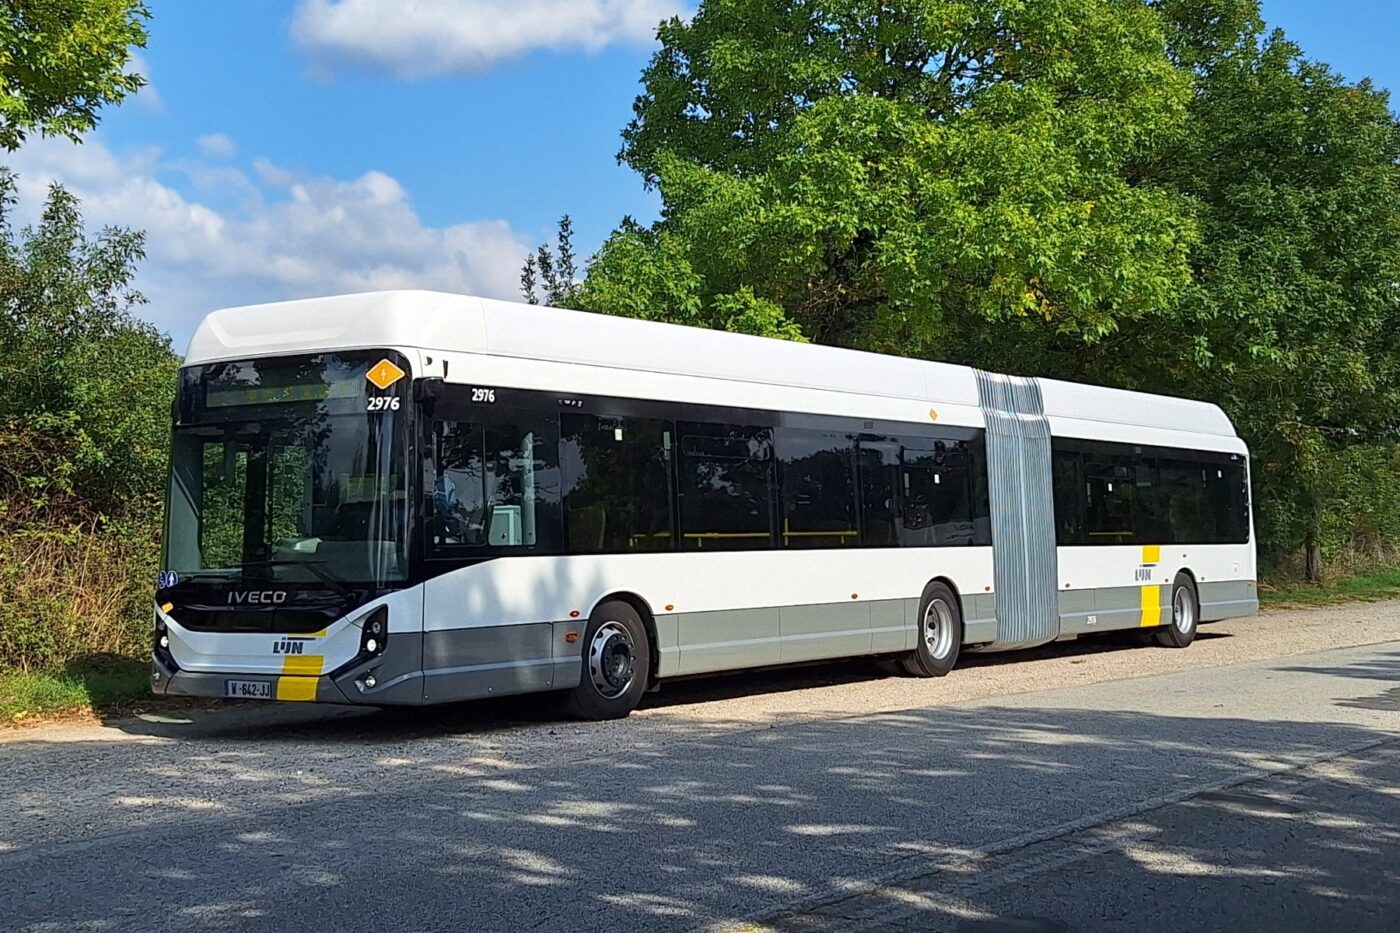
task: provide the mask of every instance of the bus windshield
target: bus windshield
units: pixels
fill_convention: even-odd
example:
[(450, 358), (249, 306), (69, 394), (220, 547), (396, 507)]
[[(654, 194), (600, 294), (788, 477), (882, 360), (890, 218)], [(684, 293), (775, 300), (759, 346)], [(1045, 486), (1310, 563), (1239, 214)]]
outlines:
[(165, 545), (165, 568), (185, 580), (245, 581), (251, 580), (383, 587), (407, 576), (407, 363), (396, 355), (347, 353), (217, 364), (184, 370), (172, 450), (172, 470)]

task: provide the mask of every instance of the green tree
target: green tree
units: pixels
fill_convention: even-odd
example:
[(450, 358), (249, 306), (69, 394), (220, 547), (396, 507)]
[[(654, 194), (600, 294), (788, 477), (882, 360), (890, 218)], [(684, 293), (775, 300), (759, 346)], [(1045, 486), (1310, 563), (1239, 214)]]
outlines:
[(624, 226), (604, 247), (579, 298), (589, 307), (626, 313), (632, 282), (675, 303), (659, 313), (703, 323), (945, 359), (1035, 364), (1060, 341), (1078, 344), (1100, 340), (1130, 320), (1161, 313), (1189, 280), (1188, 251), (1196, 236), (1189, 203), (1167, 187), (1131, 180), (1124, 171), (1182, 130), (1191, 82), (1167, 60), (1160, 17), (1138, 0), (1046, 0), (1034, 3), (967, 0), (894, 5), (870, 0), (705, 0), (691, 21), (670, 20), (659, 29), (662, 47), (648, 66), (621, 157), (662, 193), (665, 216), (651, 231)]
[(1168, 0), (1159, 5), (1169, 27), (1172, 55), (1196, 80), (1187, 130), (1141, 172), (1154, 183), (1173, 185), (1196, 203), (1203, 236), (1191, 255), (1193, 278), (1172, 315), (1124, 334), (1133, 349), (1093, 367), (1126, 382), (1131, 369), (1157, 386), (1216, 400), (1226, 407), (1254, 448), (1264, 530), (1271, 552), (1305, 547), (1309, 577), (1320, 577), (1327, 509), (1358, 444), (1395, 445), (1400, 439), (1400, 128), (1386, 94), (1367, 81), (1350, 83), (1263, 23), (1256, 0)]
[(555, 247), (545, 243), (527, 257), (522, 271), (521, 284), (522, 295), (530, 305), (543, 303), (551, 307), (570, 308), (575, 306), (575, 298), (578, 288), (578, 269), (572, 242), (573, 233), (572, 218), (566, 213), (559, 221)]
[(96, 125), (98, 109), (108, 104), (117, 104), (146, 84), (142, 77), (125, 72), (133, 47), (144, 47), (147, 38), (145, 24), (150, 15), (144, 3), (136, 0), (7, 0), (0, 18), (0, 146), (12, 151), (18, 148), (32, 131), (76, 139)]
[(44, 456), (22, 476), (11, 460), (7, 484), (0, 488), (8, 497), (23, 487), (42, 500), (59, 495), (85, 510), (118, 512), (135, 497), (157, 495), (165, 466), (169, 412), (177, 363), (166, 338), (130, 313), (144, 299), (129, 285), (143, 249), (143, 235), (114, 227), (91, 237), (86, 233), (76, 198), (59, 186), (52, 187), (39, 224), (16, 235), (9, 222), (16, 202), (13, 176), (0, 170), (0, 347), (0, 428), (12, 453), (34, 452), (44, 448)]

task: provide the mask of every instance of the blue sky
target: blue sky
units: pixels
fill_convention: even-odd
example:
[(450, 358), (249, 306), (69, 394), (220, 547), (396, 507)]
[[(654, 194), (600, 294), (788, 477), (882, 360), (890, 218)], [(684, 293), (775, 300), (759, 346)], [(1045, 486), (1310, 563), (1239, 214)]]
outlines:
[[(101, 127), (80, 148), (54, 139), (33, 142), (8, 160), (21, 174), (24, 210), (33, 212), (48, 181), (60, 180), (82, 196), (92, 224), (118, 223), (148, 230), (149, 246), (138, 284), (151, 300), (143, 312), (182, 346), (204, 312), (233, 304), (381, 287), (424, 286), (513, 298), (524, 251), (548, 236), (562, 211), (575, 216), (579, 249), (591, 253), (624, 214), (654, 218), (658, 202), (615, 157), (659, 18), (685, 10), (693, 0), (417, 0), (411, 8), (397, 0), (153, 0), (150, 44), (137, 65), (152, 87), (119, 109), (106, 111)], [(1264, 0), (1266, 18), (1350, 79), (1371, 76), (1380, 86), (1400, 87), (1400, 60), (1391, 51), (1400, 30), (1400, 7), (1391, 0)]]

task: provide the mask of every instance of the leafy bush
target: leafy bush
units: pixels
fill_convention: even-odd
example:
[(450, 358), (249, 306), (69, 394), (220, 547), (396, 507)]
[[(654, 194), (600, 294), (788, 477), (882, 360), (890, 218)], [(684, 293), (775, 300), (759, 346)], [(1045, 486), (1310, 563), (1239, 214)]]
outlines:
[(15, 203), (14, 180), (0, 169), (0, 385), (0, 669), (53, 669), (91, 653), (134, 654), (145, 651), (150, 611), (147, 603), (158, 560), (161, 505), (176, 361), (166, 338), (130, 313), (143, 299), (129, 284), (143, 245), (143, 235), (112, 227), (88, 236), (75, 198), (60, 187), (52, 187), (39, 224), (15, 234), (9, 223)]

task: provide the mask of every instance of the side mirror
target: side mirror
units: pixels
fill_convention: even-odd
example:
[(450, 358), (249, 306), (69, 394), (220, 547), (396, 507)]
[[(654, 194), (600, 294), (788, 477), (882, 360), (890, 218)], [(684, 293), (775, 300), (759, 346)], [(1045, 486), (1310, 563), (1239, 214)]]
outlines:
[(423, 403), (432, 403), (442, 397), (445, 384), (443, 377), (423, 377), (413, 382), (413, 397), (416, 402)]

